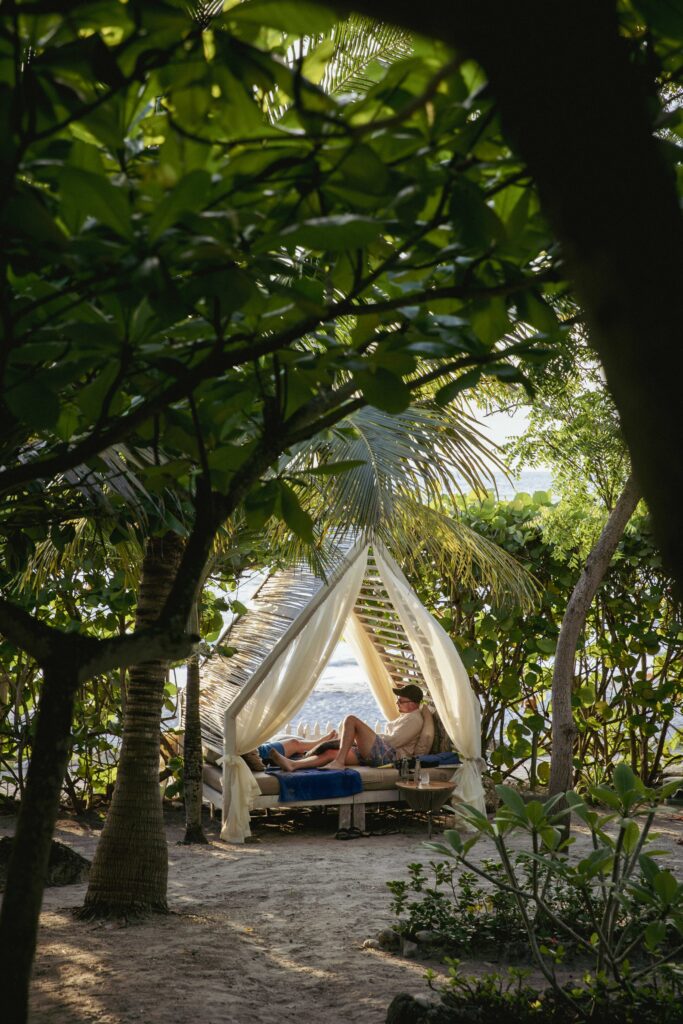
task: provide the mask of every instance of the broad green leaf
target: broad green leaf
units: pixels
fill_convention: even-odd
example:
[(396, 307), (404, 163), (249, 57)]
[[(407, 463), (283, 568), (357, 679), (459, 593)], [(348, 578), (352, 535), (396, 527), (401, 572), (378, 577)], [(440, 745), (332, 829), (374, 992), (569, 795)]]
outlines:
[(655, 877), (657, 877), (661, 870), (658, 864), (654, 861), (650, 855), (641, 854), (639, 857), (639, 865), (644, 877), (650, 884), (654, 884)]
[(31, 427), (39, 430), (52, 427), (57, 423), (60, 413), (60, 405), (58, 397), (39, 376), (30, 382), (11, 387), (5, 393), (6, 404), (17, 419)]
[(660, 871), (653, 881), (653, 888), (662, 901), (667, 904), (671, 904), (677, 897), (680, 887), (675, 877), (667, 868)]
[(410, 391), (401, 378), (396, 376), (386, 369), (380, 367), (373, 372), (362, 372), (354, 374), (354, 378), (369, 404), (390, 413), (400, 413), (410, 405), (411, 397)]
[(504, 237), (504, 229), (496, 213), (487, 204), (483, 194), (477, 185), (465, 178), (461, 178), (454, 188), (450, 204), (450, 210), (454, 223), (456, 236), (466, 249), (488, 249), (493, 241)]
[(75, 397), (75, 401), (88, 421), (94, 422), (103, 410), (103, 404), (119, 372), (119, 366), (115, 363), (110, 363), (101, 370), (90, 384), (80, 390)]
[(633, 5), (644, 17), (649, 27), (668, 38), (683, 41), (683, 0), (633, 0)]
[(614, 769), (613, 776), (614, 787), (619, 796), (624, 799), (635, 790), (642, 789), (642, 784), (628, 765), (622, 762), (617, 765)]
[(255, 24), (259, 26), (266, 25), (290, 34), (299, 34), (309, 37), (316, 34), (328, 32), (339, 20), (339, 15), (332, 10), (321, 5), (303, 0), (292, 2), (285, 0), (246, 0), (225, 11), (223, 20), (230, 22)]
[(267, 481), (250, 492), (245, 500), (245, 512), (248, 525), (255, 530), (261, 528), (274, 512), (278, 497), (279, 491), (276, 481)]
[(516, 816), (523, 820), (527, 819), (525, 804), (522, 798), (517, 791), (508, 786), (503, 785), (499, 785), (495, 787), (496, 792), (504, 805)]
[(318, 466), (311, 469), (307, 469), (306, 474), (311, 475), (318, 476), (335, 475), (347, 472), (352, 469), (362, 465), (366, 465), (365, 460), (340, 460), (336, 462)]
[(477, 367), (462, 374), (454, 381), (452, 381), (440, 388), (436, 395), (435, 400), (439, 406), (444, 406), (448, 404), (462, 392), (469, 389), (474, 388), (481, 378), (482, 373), (481, 369)]
[(651, 952), (655, 952), (665, 940), (667, 928), (665, 923), (661, 921), (651, 922), (645, 929), (644, 938), (647, 949)]
[(614, 809), (620, 809), (622, 805), (620, 798), (614, 791), (606, 787), (600, 786), (592, 786), (589, 791), (594, 799)]
[(102, 175), (71, 166), (65, 166), (61, 173), (61, 184), (66, 203), (82, 216), (91, 216), (127, 239), (132, 238), (132, 228), (129, 204), (123, 189), (116, 187)]
[(156, 239), (163, 231), (174, 223), (183, 213), (200, 209), (207, 198), (211, 182), (210, 173), (198, 169), (190, 172), (181, 179), (178, 183), (159, 204), (150, 218), (149, 223), (149, 231), (151, 239)]
[(17, 235), (30, 237), (36, 242), (62, 248), (66, 242), (66, 235), (56, 222), (39, 195), (33, 190), (22, 184), (19, 189), (4, 206), (0, 224), (0, 229), (4, 237)]
[(640, 830), (636, 822), (632, 820), (628, 820), (624, 827), (624, 832), (623, 847), (626, 853), (630, 854), (636, 847), (640, 834)]
[(462, 838), (456, 830), (452, 829), (446, 829), (443, 834), (445, 840), (451, 848), (457, 852), (461, 852), (463, 844)]
[(308, 543), (312, 543), (314, 538), (313, 527), (313, 522), (309, 514), (302, 508), (295, 491), (281, 480), (279, 484), (280, 492), (280, 505), (284, 521), (297, 536)]
[[(345, 251), (350, 249), (361, 248), (378, 237), (382, 230), (382, 224), (370, 218), (352, 214), (338, 214), (327, 217), (312, 218), (285, 228), (277, 239), (272, 238), (268, 239), (268, 247), (280, 244), (288, 248), (300, 246), (320, 251)], [(263, 241), (256, 247), (263, 248)]]

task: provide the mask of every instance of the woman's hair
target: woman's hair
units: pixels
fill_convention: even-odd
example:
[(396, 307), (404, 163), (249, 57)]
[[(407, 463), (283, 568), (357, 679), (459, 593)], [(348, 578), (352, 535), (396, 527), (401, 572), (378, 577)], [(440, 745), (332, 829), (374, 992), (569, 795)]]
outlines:
[(320, 754), (330, 750), (337, 750), (340, 748), (340, 744), (339, 740), (329, 740), (320, 743), (309, 750), (306, 756), (311, 756)]

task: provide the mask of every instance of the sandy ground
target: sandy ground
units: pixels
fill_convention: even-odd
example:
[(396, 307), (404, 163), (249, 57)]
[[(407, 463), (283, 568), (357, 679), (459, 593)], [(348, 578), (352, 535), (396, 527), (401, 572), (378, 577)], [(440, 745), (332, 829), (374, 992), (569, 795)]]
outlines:
[[(240, 847), (220, 843), (215, 824), (206, 826), (211, 841), (208, 847), (182, 847), (183, 821), (181, 810), (170, 812), (167, 820), (170, 914), (123, 926), (107, 922), (85, 923), (75, 920), (70, 910), (83, 904), (85, 885), (46, 889), (31, 997), (30, 1024), (127, 1024), (134, 1021), (154, 1024), (265, 1024), (312, 1021), (382, 1024), (388, 1004), (398, 991), (426, 993), (423, 977), (426, 963), (363, 948), (363, 941), (392, 923), (386, 880), (406, 877), (406, 865), (414, 861), (429, 862), (424, 822), (404, 816), (401, 833), (342, 842), (335, 840), (336, 816), (298, 818), (293, 824), (260, 822), (255, 829), (256, 841)], [(663, 810), (658, 828), (666, 864), (683, 874), (683, 815), (677, 808)], [(91, 859), (97, 842), (97, 831), (79, 821), (59, 820), (56, 837)], [(12, 818), (0, 818), (0, 835), (13, 832)], [(492, 854), (483, 843), (480, 856)], [(392, 823), (376, 818), (375, 827)]]

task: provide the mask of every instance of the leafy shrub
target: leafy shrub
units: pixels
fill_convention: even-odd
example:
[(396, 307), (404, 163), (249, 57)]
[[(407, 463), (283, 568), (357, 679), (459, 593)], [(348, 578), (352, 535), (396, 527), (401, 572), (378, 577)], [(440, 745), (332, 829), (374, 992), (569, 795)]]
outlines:
[[(526, 804), (511, 787), (496, 787), (503, 805), (491, 822), (475, 808), (465, 807), (461, 813), (476, 832), (465, 840), (453, 829), (444, 834), (445, 842), (428, 844), (433, 851), (446, 855), (513, 898), (533, 959), (557, 997), (574, 1009), (577, 997), (566, 992), (558, 981), (557, 968), (564, 954), (564, 946), (545, 944), (538, 929), (539, 918), (551, 923), (557, 935), (593, 962), (593, 975), (607, 998), (628, 993), (635, 998), (642, 986), (663, 984), (663, 968), (683, 953), (683, 887), (669, 870), (660, 867), (655, 859), (659, 851), (652, 850), (650, 832), (658, 806), (681, 784), (677, 781), (658, 789), (648, 789), (629, 767), (622, 763), (614, 769), (614, 787), (591, 787), (590, 797), (607, 805), (611, 812), (604, 816), (592, 809), (582, 797), (572, 792), (552, 798), (544, 804), (537, 800)], [(571, 810), (589, 829), (592, 848), (588, 855), (572, 861), (567, 851), (572, 841), (560, 827)], [(503, 870), (493, 872), (469, 859), (469, 852), (483, 834), (492, 839)], [(573, 891), (570, 910), (579, 902), (586, 909), (581, 929), (570, 914), (558, 908), (554, 895), (562, 885)], [(521, 833), (527, 837), (527, 848), (513, 860), (509, 845), (510, 836)], [(522, 876), (518, 867), (520, 860), (526, 868)], [(561, 801), (568, 806), (558, 811)]]

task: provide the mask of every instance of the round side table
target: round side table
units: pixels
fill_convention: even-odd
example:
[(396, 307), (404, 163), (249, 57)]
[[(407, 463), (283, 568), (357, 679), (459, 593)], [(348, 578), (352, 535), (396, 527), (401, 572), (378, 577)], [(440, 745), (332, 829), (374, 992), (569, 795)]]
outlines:
[(436, 781), (420, 786), (414, 781), (396, 782), (396, 787), (412, 809), (427, 814), (428, 828), (428, 838), (431, 838), (432, 830), (432, 818), (433, 812), (439, 810), (446, 801), (455, 787), (454, 782)]

